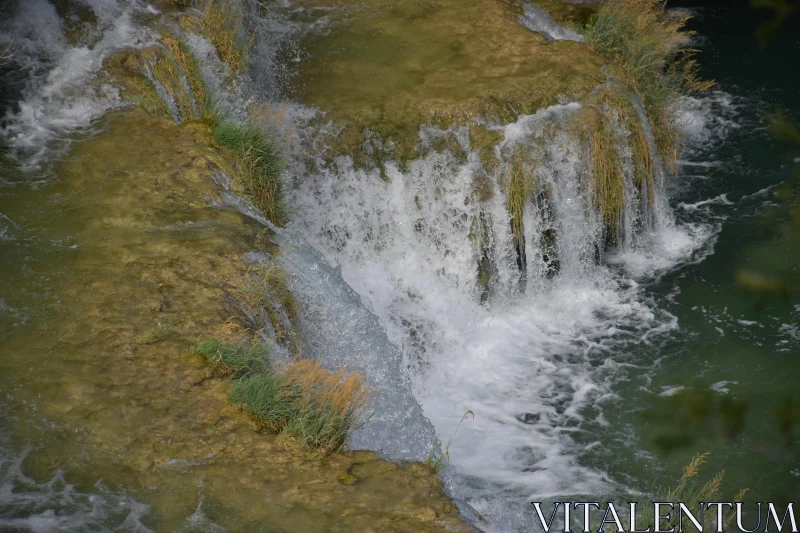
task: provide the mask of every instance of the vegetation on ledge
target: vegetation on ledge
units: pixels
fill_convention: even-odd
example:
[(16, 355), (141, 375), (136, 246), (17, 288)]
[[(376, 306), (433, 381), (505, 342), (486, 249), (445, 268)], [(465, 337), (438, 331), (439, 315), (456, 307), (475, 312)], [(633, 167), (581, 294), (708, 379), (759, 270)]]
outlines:
[(313, 454), (326, 455), (341, 450), (350, 434), (361, 422), (371, 396), (361, 374), (347, 371), (345, 367), (335, 371), (323, 368), (319, 362), (303, 359), (293, 359), (270, 366), (266, 346), (261, 343), (244, 340), (228, 343), (217, 340), (209, 340), (194, 346), (192, 350), (205, 356), (208, 362), (235, 381), (228, 398), (254, 417), (260, 427), (281, 434), (285, 445), (299, 448)]
[(264, 131), (251, 124), (240, 125), (229, 122), (222, 122), (213, 124), (213, 137), (216, 142), (230, 151), (234, 158), (243, 190), (249, 195), (252, 201), (270, 221), (279, 226), (283, 225), (287, 220), (288, 211), (283, 200), (281, 176), (283, 161), (275, 146)]
[(671, 170), (675, 171), (678, 147), (680, 138), (676, 122), (678, 98), (684, 93), (707, 91), (715, 83), (701, 79), (698, 75), (698, 66), (694, 57), (698, 50), (687, 47), (694, 33), (685, 28), (690, 16), (686, 13), (667, 12), (664, 0), (610, 0), (599, 9), (591, 24), (586, 27), (585, 34), (587, 40), (596, 51), (621, 68), (623, 80), (628, 88), (641, 98), (653, 127), (653, 133), (657, 147), (663, 160)]

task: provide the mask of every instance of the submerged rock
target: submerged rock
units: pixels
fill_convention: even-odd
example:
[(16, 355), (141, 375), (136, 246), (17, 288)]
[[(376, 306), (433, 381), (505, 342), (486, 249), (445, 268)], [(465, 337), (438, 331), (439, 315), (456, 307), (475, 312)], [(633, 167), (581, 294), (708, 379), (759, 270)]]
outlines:
[[(365, 5), (355, 0), (340, 2), (334, 7), (323, 0), (299, 0), (291, 5), (297, 24), (307, 29), (299, 44), (299, 60), (289, 81), (290, 93), (302, 102), (319, 107), (329, 118), (351, 124), (357, 133), (368, 128), (400, 146), (397, 150), (403, 155), (415, 146), (420, 124), (433, 123), (445, 127), (478, 116), (493, 117), (506, 122), (564, 100), (575, 100), (586, 94), (604, 79), (600, 69), (604, 61), (584, 44), (566, 40), (552, 42), (548, 37), (531, 31), (517, 22), (522, 12), (518, 4), (493, 0), (466, 2), (459, 0), (414, 1), (399, 3), (382, 0)], [(341, 152), (350, 154), (364, 139), (359, 137)]]

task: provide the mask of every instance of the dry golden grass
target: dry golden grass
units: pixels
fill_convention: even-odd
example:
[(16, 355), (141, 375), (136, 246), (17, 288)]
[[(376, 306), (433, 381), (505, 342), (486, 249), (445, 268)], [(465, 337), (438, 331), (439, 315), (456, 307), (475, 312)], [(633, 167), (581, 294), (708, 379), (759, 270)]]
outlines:
[(603, 109), (604, 122), (609, 125), (616, 116), (628, 132), (628, 144), (631, 149), (634, 167), (634, 177), (637, 185), (641, 185), (644, 180), (647, 184), (648, 197), (646, 200), (652, 205), (654, 199), (653, 195), (655, 182), (655, 172), (653, 156), (646, 135), (644, 126), (641, 119), (634, 106), (632, 100), (635, 96), (624, 89), (612, 86), (608, 86), (599, 96)]
[(229, 65), (233, 72), (238, 72), (246, 65), (247, 53), (252, 41), (246, 41), (240, 36), (243, 28), (244, 17), (242, 7), (238, 1), (226, 2), (220, 0), (204, 0), (201, 8), (202, 14), (199, 21), (199, 27), (204, 36), (210, 41), (217, 51), (221, 60)]
[[(708, 453), (696, 454), (684, 468), (678, 484), (660, 494), (655, 494), (650, 503), (655, 501), (676, 503), (683, 502), (694, 516), (701, 517), (700, 502), (719, 501), (725, 471), (720, 471), (709, 481), (701, 485), (697, 483), (701, 468), (707, 461)], [(648, 524), (652, 525), (656, 519), (653, 515), (652, 505), (646, 505), (642, 514), (637, 514), (637, 528)], [(670, 520), (661, 520), (659, 529), (668, 530), (674, 527), (678, 529), (679, 513), (672, 513)], [(734, 497), (733, 502), (740, 502), (749, 489), (741, 489)], [(729, 525), (735, 514), (732, 510), (724, 516), (725, 523)], [(692, 532), (697, 531), (688, 520), (683, 524), (686, 530)]]
[(264, 266), (254, 266), (249, 269), (246, 277), (240, 285), (239, 294), (246, 305), (253, 314), (263, 310), (272, 325), (276, 335), (276, 341), (282, 344), (295, 354), (299, 353), (300, 343), (298, 338), (293, 329), (293, 324), (296, 320), (298, 315), (297, 302), (289, 288), (286, 279), (287, 273), (280, 265), (274, 263)]
[(174, 35), (167, 33), (162, 37), (161, 42), (171, 55), (173, 61), (183, 74), (193, 97), (194, 104), (193, 111), (191, 118), (193, 119), (210, 117), (212, 110), (207, 104), (209, 97), (207, 89), (202, 77), (200, 67), (185, 42), (176, 38)]
[(688, 92), (703, 92), (712, 87), (714, 82), (701, 79), (698, 74), (698, 65), (695, 58), (697, 50), (684, 47), (695, 33), (685, 28), (690, 16), (683, 12), (667, 12), (665, 0), (608, 0), (599, 10), (593, 24), (587, 31), (587, 39), (594, 49), (622, 68), (624, 81), (630, 89), (641, 97), (652, 123), (656, 146), (671, 173), (676, 171), (677, 153), (680, 137), (675, 121), (675, 108), (679, 95)]
[(198, 117), (193, 96), (188, 84), (184, 82), (184, 75), (180, 67), (165, 48), (157, 47), (152, 47), (142, 52), (142, 59), (147, 64), (154, 79), (158, 81), (173, 99), (177, 108), (179, 120), (193, 119)]
[(600, 110), (593, 108), (578, 118), (583, 122), (580, 134), (588, 146), (591, 165), (590, 170), (591, 185), (593, 192), (592, 200), (593, 204), (600, 214), (612, 239), (617, 240), (625, 207), (624, 180), (621, 156), (619, 150), (620, 140), (611, 122), (613, 115), (613, 110), (607, 108)]
[(170, 119), (174, 119), (172, 112), (158, 93), (154, 84), (150, 79), (143, 75), (128, 84), (126, 95), (126, 99), (142, 108), (148, 113)]
[(277, 365), (277, 371), (283, 376), (286, 387), (302, 391), (300, 407), (305, 408), (330, 408), (336, 417), (342, 419), (351, 417), (355, 413), (363, 412), (370, 398), (361, 373), (347, 371), (346, 366), (334, 371), (322, 367), (319, 361), (304, 359), (294, 359), (286, 363)]
[(534, 175), (533, 170), (525, 166), (523, 155), (519, 152), (514, 155), (509, 168), (507, 200), (507, 206), (511, 219), (511, 229), (514, 242), (517, 246), (524, 241), (524, 224), (523, 220), (525, 204), (530, 200), (534, 190)]
[(261, 428), (280, 433), (284, 447), (293, 448), (316, 455), (326, 455), (340, 450), (344, 445), (349, 434), (361, 421), (372, 395), (364, 383), (362, 374), (348, 371), (344, 368), (334, 371), (325, 368), (317, 361), (301, 359), (277, 363), (273, 372), (262, 372), (238, 381), (231, 393), (231, 400), (241, 405), (243, 409), (255, 417)]

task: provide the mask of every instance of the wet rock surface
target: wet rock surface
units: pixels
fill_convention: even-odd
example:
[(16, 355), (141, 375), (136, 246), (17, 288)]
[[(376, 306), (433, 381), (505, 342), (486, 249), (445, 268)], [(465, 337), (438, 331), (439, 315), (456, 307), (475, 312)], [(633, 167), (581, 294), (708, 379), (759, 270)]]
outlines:
[(12, 390), (18, 416), (10, 421), (14, 443), (45, 442), (27, 457), (24, 468), (30, 476), (47, 479), (54, 468), (62, 468), (70, 482), (89, 490), (100, 477), (111, 487), (123, 487), (152, 508), (146, 519), (157, 532), (220, 526), (237, 531), (466, 531), (453, 504), (443, 494), (437, 479), (425, 465), (397, 466), (369, 452), (338, 453), (322, 461), (299, 457), (285, 450), (274, 436), (257, 432), (254, 423), (227, 402), (228, 384), (186, 349), (196, 341), (215, 336), (236, 311), (226, 299), (246, 268), (240, 257), (251, 249), (274, 252), (260, 225), (238, 213), (210, 207), (217, 194), (211, 176), (215, 169), (206, 127), (198, 123), (180, 126), (132, 112), (109, 117), (103, 133), (77, 145), (59, 169), (60, 183), (24, 193), (12, 207), (9, 197), (0, 198), (4, 212), (13, 219), (22, 219), (42, 238), (68, 244), (60, 248), (60, 260), (33, 265), (47, 298), (19, 289), (8, 295), (8, 305), (26, 309), (31, 318), (5, 339), (0, 375), (3, 390)]

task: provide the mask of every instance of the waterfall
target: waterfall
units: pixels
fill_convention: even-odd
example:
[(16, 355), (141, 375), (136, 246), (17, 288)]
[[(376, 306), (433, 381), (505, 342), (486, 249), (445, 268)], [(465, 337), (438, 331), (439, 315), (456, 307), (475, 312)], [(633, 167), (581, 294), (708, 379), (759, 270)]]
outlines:
[(46, 0), (20, 0), (13, 16), (0, 22), (1, 39), (14, 53), (14, 61), (18, 68), (17, 79), (11, 80), (19, 94), (18, 104), (7, 111), (0, 124), (0, 138), (12, 148), (11, 154), (25, 171), (39, 170), (44, 160), (54, 153), (62, 153), (69, 144), (68, 135), (87, 129), (107, 111), (121, 104), (118, 88), (95, 78), (103, 65), (103, 61), (117, 51), (132, 47), (144, 47), (152, 42), (152, 32), (135, 21), (134, 15), (153, 15), (135, 0), (99, 1), (91, 3), (97, 21), (76, 41), (71, 41), (67, 35), (64, 21), (59, 16), (54, 5)]
[[(570, 126), (584, 106), (573, 103), (547, 108), (509, 124), (480, 124), (500, 136), (488, 157), (470, 144), (470, 125), (420, 128), (418, 158), (404, 164), (389, 162), (381, 169), (360, 169), (348, 155), (327, 159), (324, 145), (309, 159), (310, 131), (299, 128), (294, 157), (286, 177), (287, 195), (298, 210), (291, 228), (341, 268), (341, 276), (379, 320), (394, 345), (402, 351), (414, 393), (447, 449), (452, 471), (451, 489), (492, 524), (491, 530), (506, 531), (531, 523), (523, 505), (531, 499), (600, 492), (609, 484), (604, 472), (581, 466), (580, 455), (587, 444), (572, 438), (592, 425), (603, 425), (602, 405), (613, 397), (612, 383), (624, 378), (626, 362), (615, 359), (615, 352), (627, 343), (637, 343), (676, 327), (672, 315), (652, 308), (635, 279), (685, 259), (709, 237), (702, 230), (677, 226), (669, 209), (665, 171), (657, 170), (652, 206), (646, 201), (649, 193), (634, 186), (631, 155), (624, 130), (619, 137), (625, 178), (624, 238), (619, 247), (606, 247), (604, 223), (592, 204), (591, 163), (587, 149)], [(522, 207), (522, 244), (516, 241), (509, 206), (509, 177), (516, 164), (530, 177), (533, 189)], [(451, 443), (447, 441), (466, 411), (476, 414), (462, 423)], [(649, 125), (643, 127), (650, 147), (655, 149)], [(360, 360), (368, 374), (373, 363)], [(442, 150), (444, 136), (451, 140)]]
[[(291, 286), (301, 305), (304, 355), (365, 372), (367, 382), (377, 393), (372, 418), (352, 436), (350, 447), (374, 449), (388, 459), (424, 461), (435, 451), (437, 434), (446, 455), (448, 489), (483, 517), (489, 530), (505, 532), (530, 527), (529, 500), (603, 492), (611, 484), (605, 472), (582, 464), (581, 455), (598, 442), (591, 430), (604, 425), (603, 406), (614, 398), (613, 383), (624, 378), (628, 362), (617, 357), (623, 346), (644, 342), (676, 327), (675, 318), (651, 304), (638, 282), (686, 260), (715, 233), (712, 227), (677, 223), (669, 206), (667, 180), (644, 108), (635, 98), (632, 102), (654, 162), (654, 181), (636, 184), (630, 133), (621, 123), (613, 123), (625, 188), (619, 242), (610, 244), (606, 225), (594, 202), (591, 153), (577, 131), (586, 103), (562, 103), (503, 124), (484, 118), (446, 128), (429, 124), (420, 127), (416, 158), (406, 161), (372, 159), (365, 167), (351, 155), (330, 156), (324, 133), (337, 129), (317, 110), (289, 104), (289, 166), (284, 177), (287, 196), (296, 213), (289, 228), (275, 231)], [(154, 33), (136, 24), (132, 16), (151, 12), (138, 2), (95, 2), (103, 31), (95, 43), (67, 43), (52, 5), (44, 0), (25, 2), (3, 29), (16, 24), (13, 37), (30, 72), (18, 108), (8, 111), (0, 132), (25, 170), (35, 170), (70, 133), (89, 127), (106, 111), (122, 104), (116, 89), (95, 79), (103, 60), (124, 47), (143, 50), (156, 44)], [(186, 39), (225, 117), (243, 121), (247, 105), (263, 97), (257, 83), (226, 84), (229, 74), (208, 42), (190, 34)], [(254, 49), (256, 80), (273, 79), (274, 51), (257, 39)], [(573, 38), (529, 5), (523, 23), (554, 38)], [(268, 224), (236, 198), (228, 197), (228, 205)], [(162, 87), (160, 94), (179, 121), (178, 106)], [(475, 128), (490, 134), (491, 144), (476, 142)]]

